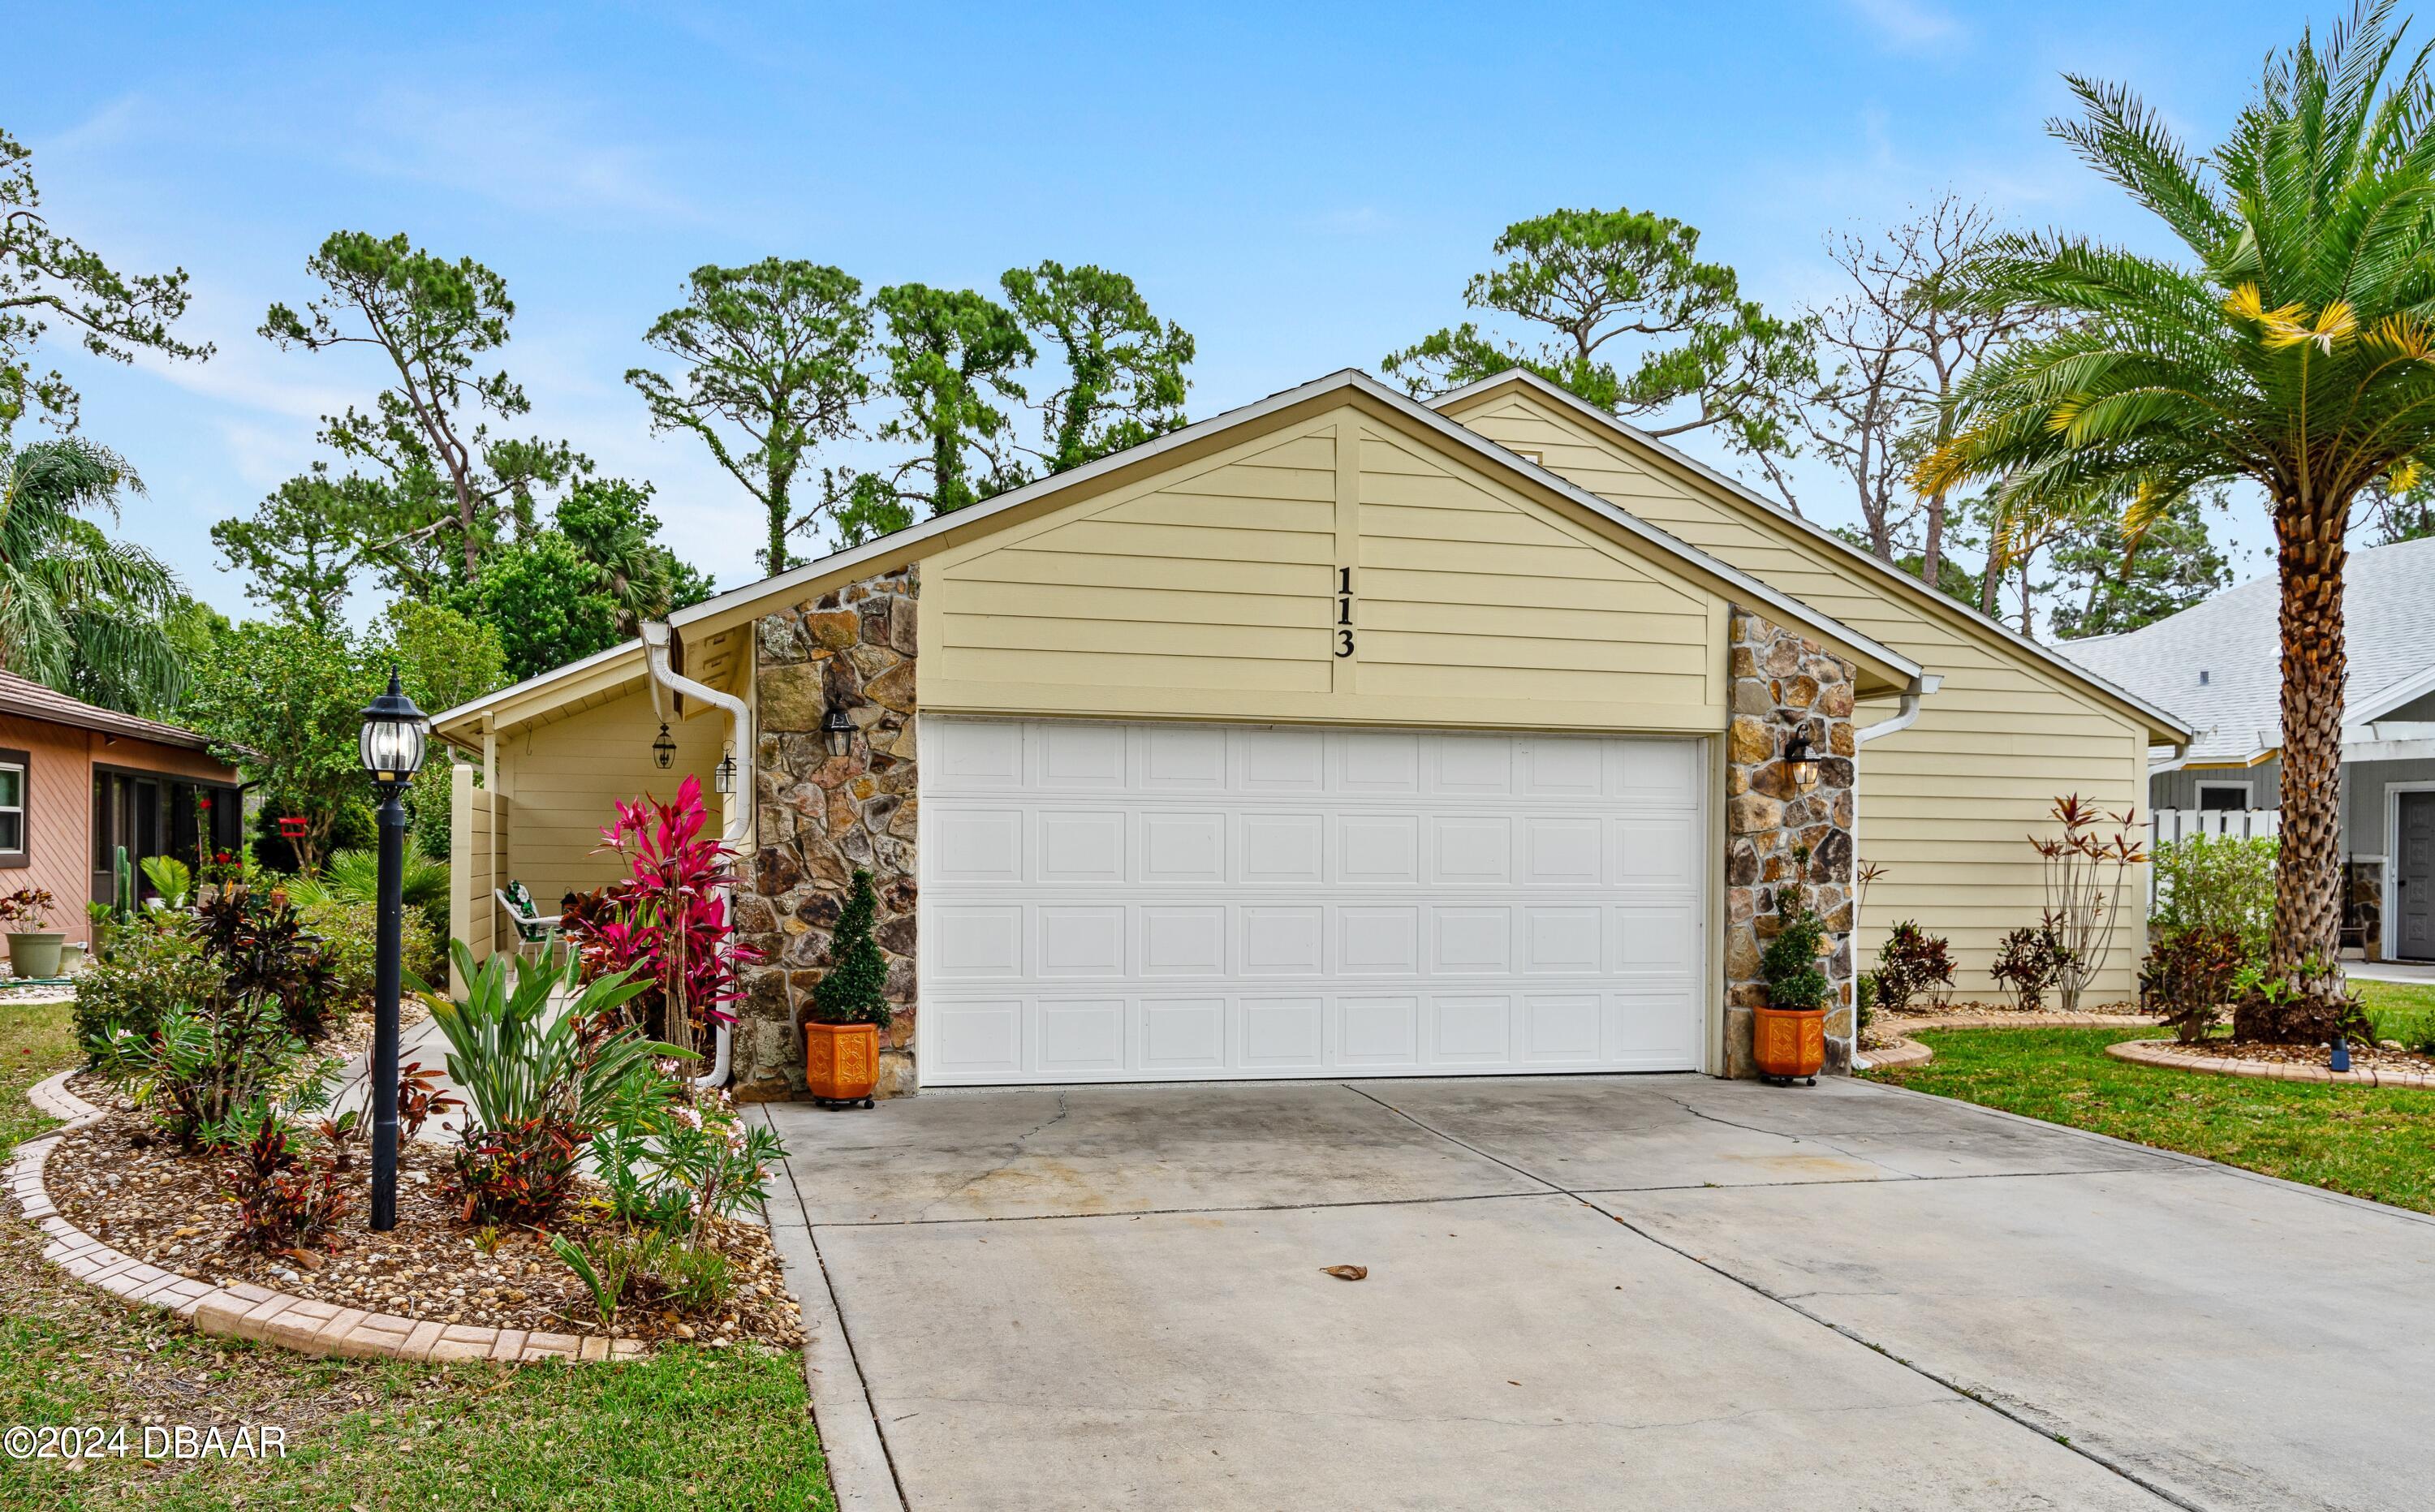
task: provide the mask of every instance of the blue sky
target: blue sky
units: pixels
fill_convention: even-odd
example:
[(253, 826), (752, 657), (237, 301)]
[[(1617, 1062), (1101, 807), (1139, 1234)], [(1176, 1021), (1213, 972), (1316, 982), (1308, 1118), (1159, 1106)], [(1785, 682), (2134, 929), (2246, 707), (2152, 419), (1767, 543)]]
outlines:
[[(1823, 237), (1882, 225), (1950, 187), (2022, 223), (2086, 230), (2162, 251), (2159, 233), (2044, 132), (2072, 71), (2132, 80), (2194, 140), (2210, 142), (2252, 87), (2264, 54), (2291, 41), (2311, 13), (2285, 5), (2166, 3), (2089, 9), (1873, 0), (1777, 5), (1010, 7), (414, 7), (344, 16), (281, 7), (25, 7), (9, 21), (13, 76), (3, 124), (30, 145), (51, 218), (128, 270), (184, 265), (197, 291), (182, 335), (217, 344), (210, 363), (112, 368), (54, 342), (55, 360), (85, 392), (85, 430), (129, 455), (150, 486), (127, 524), (224, 610), (245, 610), (238, 581), (216, 569), (206, 531), (315, 459), (317, 416), (371, 395), (380, 376), (360, 355), (282, 353), (253, 333), (270, 301), (308, 297), (303, 259), (330, 230), (404, 231), (435, 252), (473, 255), (504, 274), (519, 308), (506, 362), (533, 398), (532, 432), (569, 438), (610, 472), (656, 482), (670, 541), (729, 586), (752, 578), (753, 505), (689, 441), (651, 437), (621, 372), (647, 356), (637, 337), (696, 265), (782, 255), (836, 263), (865, 280), (992, 287), (1001, 269), (1048, 257), (1121, 268), (1200, 342), (1190, 409), (1197, 418), (1382, 353), (1458, 317), (1461, 284), (1505, 223), (1560, 205), (1632, 206), (1685, 218), (1761, 299), (1787, 310), (1834, 293)], [(1854, 512), (1824, 478), (1809, 478), (1804, 505), (1831, 524)], [(2266, 534), (2251, 505), (2232, 527), (2253, 548)]]

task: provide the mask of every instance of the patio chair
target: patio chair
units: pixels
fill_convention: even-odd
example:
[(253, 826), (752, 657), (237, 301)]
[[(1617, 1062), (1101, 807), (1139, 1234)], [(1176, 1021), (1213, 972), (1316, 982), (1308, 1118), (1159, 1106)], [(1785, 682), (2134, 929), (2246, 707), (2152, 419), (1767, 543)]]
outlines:
[(561, 915), (540, 916), (529, 893), (521, 882), (511, 880), (506, 887), (493, 892), (499, 903), (508, 914), (515, 933), (517, 952), (520, 957), (547, 962), (553, 954), (561, 934)]

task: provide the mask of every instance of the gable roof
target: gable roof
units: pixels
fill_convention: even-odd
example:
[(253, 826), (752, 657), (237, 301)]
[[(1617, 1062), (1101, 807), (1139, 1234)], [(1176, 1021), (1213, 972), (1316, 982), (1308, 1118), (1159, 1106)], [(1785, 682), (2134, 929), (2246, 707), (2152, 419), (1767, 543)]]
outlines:
[[(949, 543), (940, 538), (967, 539), (1010, 520), (1015, 512), (1122, 473), (1153, 468), (1163, 459), (1204, 449), (1213, 441), (1305, 406), (1335, 399), (1363, 399), (1407, 420), (1461, 454), (1524, 478), (1596, 517), (1617, 534), (1716, 584), (1743, 607), (1830, 640), (1891, 682), (1916, 686), (1923, 671), (1917, 662), (1527, 458), (1520, 456), (1357, 369), (1346, 369), (1177, 430), (1152, 440), (807, 563), (672, 612), (667, 620), (676, 628), (718, 629), (757, 613), (767, 602), (800, 597), (822, 584), (931, 554)], [(593, 668), (632, 649), (629, 644), (440, 713), (434, 724), (450, 725)]]
[[(2102, 674), (2170, 705), (2199, 730), (2186, 759), (2190, 765), (2251, 764), (2280, 749), (2280, 595), (2278, 576), (2270, 573), (2135, 631), (2063, 643), (2065, 652)], [(2426, 637), (2435, 621), (2435, 538), (2354, 552), (2344, 573), (2345, 724), (2356, 728), (2435, 689), (2435, 649)]]
[(1861, 570), (1877, 588), (1889, 590), (1915, 607), (1932, 610), (1967, 628), (1974, 635), (2038, 663), (2139, 716), (2153, 732), (2176, 741), (2189, 738), (2191, 727), (2169, 707), (2133, 688), (2119, 685), (2077, 661), (1931, 589), (1921, 580), (1751, 489), (1748, 485), (1707, 465), (1526, 369), (1512, 369), (1441, 395), (1430, 404), (1440, 411), (1466, 408), (1500, 389), (1519, 387), (1626, 445), (1658, 458), (1707, 484), (1718, 496), (1777, 527), (1798, 533), (1835, 558)]
[(209, 738), (190, 729), (95, 706), (13, 673), (0, 670), (0, 713), (193, 749), (208, 749)]

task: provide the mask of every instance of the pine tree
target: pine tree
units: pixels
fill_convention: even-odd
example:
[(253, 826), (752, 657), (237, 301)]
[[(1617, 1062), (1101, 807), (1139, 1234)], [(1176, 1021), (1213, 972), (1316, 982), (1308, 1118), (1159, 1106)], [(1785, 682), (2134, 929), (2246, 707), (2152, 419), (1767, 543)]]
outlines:
[(887, 967), (882, 954), (871, 936), (877, 902), (871, 872), (858, 868), (854, 874), (851, 892), (838, 919), (832, 937), (829, 969), (814, 988), (809, 1013), (814, 1021), (830, 1023), (872, 1023), (884, 1028), (892, 1021), (892, 1009), (886, 994)]

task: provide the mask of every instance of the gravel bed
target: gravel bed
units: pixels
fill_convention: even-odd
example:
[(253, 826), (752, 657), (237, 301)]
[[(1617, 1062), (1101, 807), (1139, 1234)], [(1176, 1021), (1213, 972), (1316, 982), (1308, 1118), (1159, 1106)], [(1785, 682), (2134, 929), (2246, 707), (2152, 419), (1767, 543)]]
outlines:
[[(340, 1230), (323, 1250), (260, 1254), (232, 1245), (235, 1217), (216, 1160), (181, 1155), (104, 1089), (87, 1085), (75, 1090), (112, 1110), (105, 1119), (66, 1138), (48, 1160), (44, 1178), (54, 1204), (78, 1228), (148, 1263), (217, 1284), (246, 1281), (308, 1298), (444, 1323), (655, 1340), (686, 1339), (722, 1346), (749, 1340), (791, 1349), (802, 1344), (799, 1308), (791, 1301), (767, 1232), (751, 1223), (713, 1219), (707, 1243), (731, 1261), (735, 1283), (727, 1303), (707, 1313), (682, 1314), (665, 1302), (630, 1302), (604, 1329), (582, 1284), (537, 1231), (475, 1228), (462, 1223), (442, 1196), (451, 1147), (414, 1140), (401, 1153), (397, 1228), (375, 1234), (369, 1229), (369, 1150), (358, 1142), (347, 1178), (355, 1197)], [(559, 1231), (579, 1239), (612, 1222), (598, 1184), (580, 1178)]]
[[(2160, 1040), (2182, 1052), (2219, 1059), (2322, 1067), (2330, 1067), (2330, 1049), (2324, 1045), (2292, 1045), (2210, 1039), (2194, 1044)], [(2435, 1058), (2407, 1051), (2394, 1042), (2374, 1045), (2355, 1042), (2350, 1045), (2351, 1069), (2435, 1076)]]

